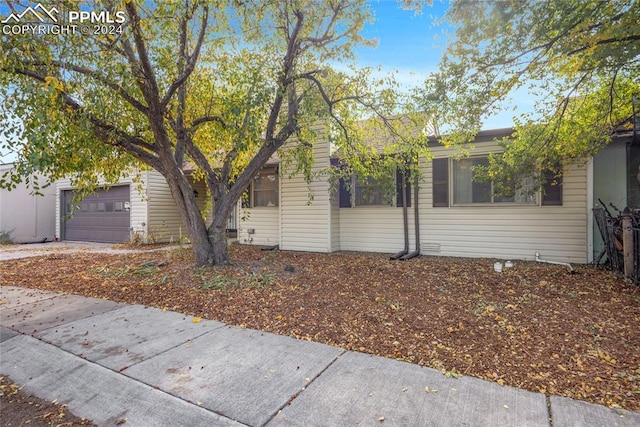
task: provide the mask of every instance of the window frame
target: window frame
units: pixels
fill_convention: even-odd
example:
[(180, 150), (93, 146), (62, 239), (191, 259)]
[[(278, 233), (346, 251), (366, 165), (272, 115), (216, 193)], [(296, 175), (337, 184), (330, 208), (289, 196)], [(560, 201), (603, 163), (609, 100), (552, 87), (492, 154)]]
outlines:
[[(545, 184), (538, 190), (532, 194), (534, 200), (529, 202), (516, 201), (517, 195), (514, 196), (514, 201), (495, 201), (502, 197), (494, 195), (494, 181), (490, 182), (489, 202), (468, 202), (456, 203), (455, 174), (456, 162), (472, 159), (486, 159), (487, 155), (478, 155), (462, 159), (442, 158), (436, 158), (432, 159), (431, 172), (432, 183), (431, 187), (432, 191), (432, 207), (468, 207), (491, 206), (495, 207), (562, 206), (564, 196), (562, 175), (549, 172), (541, 172), (545, 174)], [(523, 179), (535, 179), (532, 177), (524, 177)], [(436, 174), (439, 174), (439, 180), (436, 180)], [(442, 192), (446, 187), (446, 195)], [(435, 195), (437, 191), (439, 195), (436, 199)], [(553, 191), (548, 190), (553, 187)], [(446, 183), (444, 178), (446, 175)]]
[[(404, 194), (403, 196), (401, 180), (403, 172), (400, 169), (396, 168), (393, 174), (394, 184), (395, 190), (391, 199), (386, 199), (380, 184), (376, 184), (380, 193), (381, 204), (361, 204), (357, 203), (358, 181), (355, 174), (347, 178), (339, 178), (339, 208), (380, 208), (389, 207), (391, 208), (402, 207), (404, 197), (407, 197), (407, 207), (411, 207), (412, 199), (411, 195), (412, 181), (408, 175)], [(345, 184), (345, 179), (349, 181), (350, 186), (348, 191)], [(372, 178), (368, 178), (370, 181)]]
[[(279, 208), (279, 197), (280, 183), (279, 168), (276, 166), (266, 166), (261, 169), (251, 181), (249, 195), (250, 193), (250, 208)], [(256, 204), (257, 199), (256, 192), (275, 192), (275, 204), (271, 205), (260, 205)], [(256, 182), (259, 178), (264, 176), (275, 176), (275, 189), (256, 189)]]
[[(351, 183), (353, 191), (353, 194), (351, 198), (352, 207), (377, 207), (394, 206), (396, 196), (394, 195), (392, 201), (386, 201), (381, 185), (375, 181), (372, 177), (367, 177), (367, 184), (362, 184), (355, 174), (351, 179)], [(362, 197), (362, 189), (364, 188), (372, 190), (373, 199), (379, 199), (379, 203), (358, 203)]]

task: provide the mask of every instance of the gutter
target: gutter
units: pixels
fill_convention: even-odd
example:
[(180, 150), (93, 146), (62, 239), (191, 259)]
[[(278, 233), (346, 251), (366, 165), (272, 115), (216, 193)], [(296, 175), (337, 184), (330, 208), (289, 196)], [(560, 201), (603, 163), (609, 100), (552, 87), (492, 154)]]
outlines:
[(535, 261), (538, 262), (565, 266), (568, 268), (570, 273), (575, 273), (575, 271), (571, 265), (571, 264), (563, 262), (544, 260), (540, 258), (540, 253), (536, 251), (535, 256)]

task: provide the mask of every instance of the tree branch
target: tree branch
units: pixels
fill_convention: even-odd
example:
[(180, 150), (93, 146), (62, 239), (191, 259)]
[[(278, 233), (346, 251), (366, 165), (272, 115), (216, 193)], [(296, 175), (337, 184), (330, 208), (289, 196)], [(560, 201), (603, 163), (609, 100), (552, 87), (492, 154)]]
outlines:
[(190, 128), (188, 129), (189, 133), (193, 134), (197, 128), (203, 124), (211, 122), (215, 122), (221, 124), (224, 128), (228, 128), (227, 124), (221, 117), (217, 116), (204, 116), (206, 117), (201, 117), (193, 121)]
[[(102, 75), (96, 70), (77, 65), (64, 61), (52, 61), (50, 64), (64, 70), (73, 71), (91, 78), (105, 85), (114, 91), (137, 110), (145, 114), (148, 112), (148, 107), (140, 102), (132, 96), (121, 86)], [(34, 66), (45, 65), (49, 65), (42, 62), (43, 63), (24, 61), (25, 64)]]
[(142, 85), (144, 94), (150, 109), (157, 109), (161, 107), (160, 103), (158, 86), (155, 74), (151, 63), (146, 45), (140, 25), (140, 19), (136, 7), (135, 2), (125, 2), (125, 6), (130, 18), (132, 26), (132, 31), (137, 52), (138, 52), (138, 59), (141, 70), (145, 78)]
[[(197, 42), (191, 55), (186, 55), (186, 39), (184, 42), (184, 51), (181, 52), (181, 60), (188, 56), (186, 65), (183, 70), (181, 70), (180, 75), (171, 85), (167, 91), (161, 102), (162, 107), (165, 108), (177, 89), (183, 85), (194, 70), (200, 54), (202, 45), (206, 34), (208, 15), (208, 6), (205, 5), (203, 9), (203, 14), (201, 22), (201, 26)], [(183, 31), (184, 37), (186, 37), (186, 20), (184, 24), (185, 27)], [(181, 45), (181, 51), (183, 48)]]
[[(109, 124), (87, 112), (83, 106), (75, 100), (68, 94), (62, 91), (58, 91), (66, 106), (76, 113), (84, 115), (92, 124), (94, 128), (94, 132), (101, 138), (103, 143), (110, 145), (116, 145), (120, 147), (135, 158), (159, 170), (163, 168), (158, 158), (149, 152), (157, 152), (156, 146), (116, 128), (115, 126)], [(16, 73), (32, 78), (46, 84), (46, 77), (31, 70), (23, 68), (10, 70)], [(117, 138), (112, 143), (109, 138), (114, 136)]]

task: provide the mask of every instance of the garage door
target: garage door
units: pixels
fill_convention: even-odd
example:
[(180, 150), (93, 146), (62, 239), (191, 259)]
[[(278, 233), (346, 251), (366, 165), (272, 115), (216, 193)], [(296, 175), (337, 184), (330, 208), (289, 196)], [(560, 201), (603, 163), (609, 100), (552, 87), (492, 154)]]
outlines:
[[(130, 195), (129, 186), (115, 186), (105, 190), (101, 190), (84, 198), (81, 202), (75, 204), (75, 210), (71, 202), (73, 195), (73, 190), (64, 191), (64, 213), (62, 221), (64, 222), (64, 240), (118, 243), (123, 243), (129, 240), (130, 234), (130, 214), (129, 209)], [(69, 219), (69, 214), (74, 210), (73, 216)]]

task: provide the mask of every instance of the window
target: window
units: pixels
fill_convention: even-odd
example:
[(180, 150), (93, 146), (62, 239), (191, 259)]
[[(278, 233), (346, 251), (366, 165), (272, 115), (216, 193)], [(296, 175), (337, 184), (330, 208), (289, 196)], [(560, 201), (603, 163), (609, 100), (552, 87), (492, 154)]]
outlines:
[(380, 185), (371, 178), (368, 178), (364, 181), (360, 179), (356, 178), (354, 187), (355, 191), (355, 199), (354, 201), (356, 206), (374, 206), (386, 204), (383, 195), (383, 191)]
[(545, 182), (542, 194), (542, 206), (561, 206), (563, 203), (563, 187), (562, 176), (548, 170), (545, 174)]
[(278, 188), (279, 181), (277, 169), (275, 167), (263, 168), (254, 179), (252, 183), (252, 207), (275, 207), (279, 205)]
[[(487, 157), (478, 157), (450, 161), (445, 158), (433, 160), (432, 177), (433, 207), (449, 207), (449, 191), (453, 192), (451, 205), (491, 204), (537, 204), (537, 193), (533, 191), (535, 183), (534, 177), (526, 177), (519, 179), (517, 183), (512, 183), (508, 187), (516, 187), (515, 193), (511, 195), (505, 195), (497, 194), (499, 187), (496, 182), (474, 182), (474, 167), (479, 166), (487, 166), (489, 162)], [(556, 204), (562, 204), (561, 197), (555, 194), (554, 199)], [(543, 195), (542, 205), (551, 204), (551, 202), (547, 203)], [(453, 179), (451, 189), (449, 187), (449, 179)], [(451, 174), (449, 170), (449, 164), (451, 164)], [(557, 188), (553, 191), (558, 192)]]
[(453, 161), (453, 204), (491, 203), (491, 182), (476, 182), (473, 180), (474, 176), (473, 167), (482, 165), (484, 166), (488, 165), (488, 158), (473, 158), (469, 159), (464, 159)]
[(408, 207), (411, 207), (411, 184), (410, 179), (407, 175), (404, 195), (402, 191), (402, 171), (397, 170), (394, 176), (388, 177), (393, 180), (389, 183), (395, 186), (395, 195), (385, 194), (384, 190), (385, 186), (380, 182), (376, 182), (373, 178), (369, 178), (362, 180), (355, 177), (351, 177), (351, 189), (355, 195), (352, 199), (351, 192), (347, 190), (347, 186), (342, 178), (340, 179), (339, 198), (340, 208), (349, 208), (353, 206), (394, 206), (399, 207), (403, 207), (403, 198), (406, 197)]
[(498, 204), (502, 203), (535, 204), (537, 201), (536, 195), (532, 190), (534, 185), (534, 181), (533, 177), (527, 177), (520, 179), (518, 183), (511, 183), (507, 187), (516, 186), (515, 194), (511, 195), (502, 195), (496, 194), (495, 182), (477, 182), (473, 179), (475, 178), (474, 169), (477, 166), (488, 166), (489, 162), (485, 156), (480, 158), (472, 158), (453, 161), (453, 192), (454, 204)]

